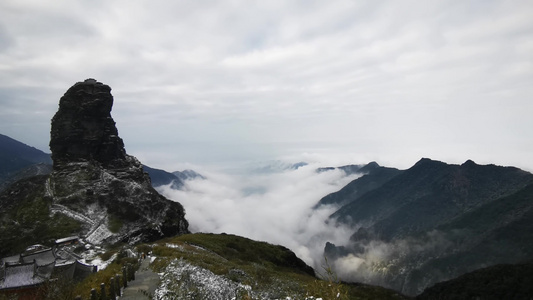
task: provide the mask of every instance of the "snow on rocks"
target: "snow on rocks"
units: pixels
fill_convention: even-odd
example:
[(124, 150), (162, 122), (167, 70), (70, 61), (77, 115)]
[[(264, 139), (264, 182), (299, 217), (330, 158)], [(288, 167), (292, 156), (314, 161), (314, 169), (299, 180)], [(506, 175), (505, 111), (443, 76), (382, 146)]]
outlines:
[(97, 270), (99, 271), (103, 270), (109, 265), (118, 257), (118, 253), (114, 253), (109, 259), (105, 261), (100, 258), (93, 259), (91, 262), (92, 265), (96, 265), (97, 266)]
[(159, 274), (161, 277), (161, 284), (155, 292), (154, 299), (160, 300), (167, 299), (211, 299), (216, 300), (235, 299), (240, 295), (250, 292), (252, 287), (234, 282), (223, 276), (216, 275), (210, 271), (197, 266), (192, 265), (182, 259), (175, 259), (167, 267), (164, 272)]
[(224, 300), (229, 299), (233, 300), (238, 299), (246, 299), (247, 295), (253, 299), (286, 300), (294, 300), (298, 299), (311, 300), (322, 300), (322, 298), (317, 298), (309, 296), (303, 298), (299, 297), (284, 297), (280, 298), (272, 295), (277, 294), (275, 286), (271, 291), (266, 292), (264, 291), (260, 292), (254, 291), (250, 285), (235, 282), (224, 276), (217, 275), (210, 271), (201, 267), (191, 264), (181, 257), (170, 262), (163, 272), (158, 274), (161, 280), (160, 284), (154, 293), (153, 299), (157, 300), (172, 299), (203, 299)]
[(113, 235), (113, 233), (109, 230), (105, 224), (100, 224), (100, 225), (87, 235), (86, 239), (89, 243), (94, 244), (100, 244), (107, 238)]
[(53, 204), (50, 208), (51, 213), (53, 214), (57, 213), (61, 213), (71, 218), (90, 225), (94, 225), (95, 222), (91, 219), (82, 214), (77, 212), (70, 209), (65, 206), (58, 204)]
[(186, 251), (185, 247), (184, 247), (181, 245), (169, 243), (167, 243), (166, 242), (165, 247), (170, 248), (177, 249), (181, 251)]

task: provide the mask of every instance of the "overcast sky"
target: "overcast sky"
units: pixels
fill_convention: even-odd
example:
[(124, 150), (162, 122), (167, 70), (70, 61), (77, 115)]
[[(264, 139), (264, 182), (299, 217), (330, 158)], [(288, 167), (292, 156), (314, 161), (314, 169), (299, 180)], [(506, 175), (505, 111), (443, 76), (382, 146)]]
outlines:
[(0, 5), (0, 132), (48, 152), (50, 121), (64, 92), (77, 81), (94, 78), (112, 87), (115, 103), (112, 113), (128, 153), (138, 157), (143, 163), (172, 171), (181, 166), (219, 164), (284, 157), (290, 159), (327, 159), (340, 163), (362, 163), (375, 160), (384, 165), (407, 168), (424, 156), (456, 164), (472, 158), (475, 162), (517, 166), (533, 172), (533, 1), (437, 1), (88, 1), (1, 0)]

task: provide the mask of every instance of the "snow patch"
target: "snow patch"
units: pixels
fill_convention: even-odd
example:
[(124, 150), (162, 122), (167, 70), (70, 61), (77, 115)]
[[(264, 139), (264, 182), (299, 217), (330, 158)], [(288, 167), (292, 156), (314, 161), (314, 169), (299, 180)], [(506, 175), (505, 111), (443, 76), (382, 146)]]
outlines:
[(161, 278), (161, 283), (154, 293), (154, 299), (160, 300), (167, 299), (211, 299), (216, 300), (235, 299), (243, 293), (251, 292), (251, 286), (241, 284), (232, 281), (223, 276), (218, 276), (210, 271), (197, 266), (192, 265), (182, 259), (178, 260), (176, 259), (169, 264), (163, 273), (160, 274)]
[[(171, 299), (205, 299), (222, 300), (229, 299), (233, 300), (246, 298), (248, 295), (251, 299), (288, 300), (298, 299), (311, 300), (322, 300), (322, 298), (317, 298), (310, 296), (304, 298), (282, 297), (284, 298), (273, 297), (270, 292), (255, 292), (250, 285), (235, 282), (224, 276), (217, 275), (206, 269), (191, 264), (182, 258), (170, 262), (163, 272), (158, 274), (162, 281), (154, 293), (154, 299), (158, 300)], [(273, 284), (274, 289), (276, 284)]]
[(166, 243), (165, 246), (169, 248), (177, 249), (181, 251), (185, 251), (185, 248), (181, 245), (169, 243)]
[(97, 270), (99, 271), (103, 270), (109, 265), (117, 258), (118, 254), (119, 253), (115, 253), (106, 261), (104, 261), (99, 257), (91, 261), (91, 264), (97, 266)]
[(105, 224), (100, 224), (97, 228), (87, 235), (86, 239), (89, 243), (94, 244), (100, 244), (107, 238), (113, 235), (113, 233), (109, 231), (109, 230)]
[(70, 209), (65, 206), (58, 204), (52, 204), (50, 208), (50, 210), (52, 214), (59, 213), (63, 214), (71, 218), (84, 223), (92, 225), (95, 225), (95, 222), (93, 220), (82, 214), (77, 212)]

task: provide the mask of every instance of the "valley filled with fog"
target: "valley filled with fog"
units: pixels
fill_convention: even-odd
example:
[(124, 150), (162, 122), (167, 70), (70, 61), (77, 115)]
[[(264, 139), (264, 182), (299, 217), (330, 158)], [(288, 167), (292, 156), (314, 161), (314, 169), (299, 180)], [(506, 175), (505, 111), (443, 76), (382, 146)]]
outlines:
[(335, 206), (323, 206), (318, 209), (312, 209), (322, 197), (338, 190), (361, 175), (347, 175), (343, 170), (333, 170), (317, 173), (317, 168), (327, 166), (319, 163), (313, 163), (302, 166), (296, 166), (278, 161), (263, 164), (243, 166), (240, 170), (222, 171), (199, 171), (206, 179), (185, 180), (185, 186), (180, 190), (173, 189), (169, 186), (158, 187), (158, 191), (168, 198), (182, 203), (185, 208), (192, 232), (203, 232), (236, 234), (253, 239), (282, 245), (291, 249), (301, 258), (319, 272), (324, 264), (324, 247), (326, 242), (343, 244), (354, 231), (347, 227), (337, 226), (332, 222), (328, 222), (328, 217), (339, 208)]
[(331, 268), (335, 275), (348, 282), (359, 282), (386, 287), (411, 296), (419, 294), (432, 285), (487, 266), (504, 263), (521, 263), (530, 257), (526, 230), (529, 226), (529, 214), (532, 174), (517, 168), (492, 165), (480, 165), (469, 159), (461, 164), (448, 164), (440, 161), (422, 158), (410, 168), (402, 170), (381, 166), (375, 162), (357, 165), (349, 165), (330, 162), (286, 162), (278, 160), (221, 170), (198, 170), (203, 175), (184, 180), (182, 186), (162, 185), (157, 188), (167, 198), (183, 203), (191, 231), (234, 234), (287, 247), (319, 273)]

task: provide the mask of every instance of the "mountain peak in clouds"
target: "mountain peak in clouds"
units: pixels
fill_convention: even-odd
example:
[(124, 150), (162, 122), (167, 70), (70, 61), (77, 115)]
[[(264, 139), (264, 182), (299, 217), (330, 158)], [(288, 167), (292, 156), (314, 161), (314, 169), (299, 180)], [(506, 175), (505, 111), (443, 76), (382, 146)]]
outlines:
[(187, 169), (185, 170), (172, 172), (175, 176), (184, 181), (187, 180), (200, 179), (204, 180), (207, 178), (193, 170)]
[(348, 175), (360, 173), (362, 174), (366, 174), (372, 171), (373, 170), (380, 168), (380, 166), (377, 162), (373, 161), (365, 165), (346, 165), (338, 167), (322, 167), (317, 169), (316, 172), (319, 173), (338, 169), (343, 171)]
[(309, 164), (305, 162), (301, 162), (293, 163), (277, 160), (262, 162), (252, 167), (252, 172), (257, 173), (266, 173), (264, 174), (282, 172), (290, 170), (296, 170)]

